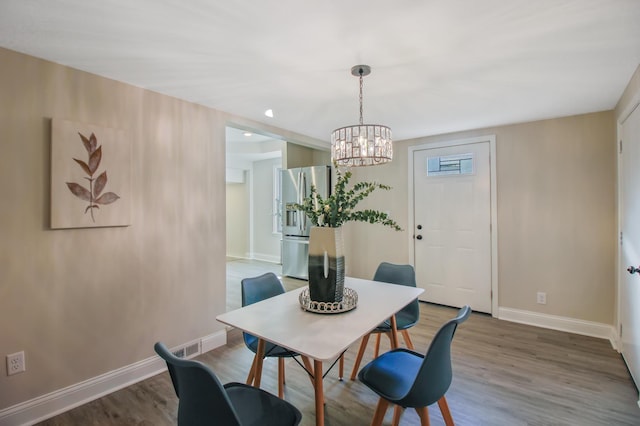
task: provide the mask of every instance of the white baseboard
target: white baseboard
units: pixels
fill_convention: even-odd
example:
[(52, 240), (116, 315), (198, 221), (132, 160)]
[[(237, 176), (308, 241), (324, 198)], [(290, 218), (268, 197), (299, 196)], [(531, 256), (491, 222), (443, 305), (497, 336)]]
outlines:
[(222, 346), (227, 344), (227, 334), (226, 329), (204, 337), (201, 340), (201, 353), (205, 353)]
[(262, 261), (267, 262), (279, 264), (281, 260), (279, 256), (275, 256), (262, 253), (253, 253), (251, 257), (253, 259)]
[[(0, 426), (25, 426), (34, 424), (94, 400), (158, 374), (166, 369), (166, 363), (156, 355), (135, 363), (50, 393), (18, 404), (0, 411)], [(203, 353), (226, 344), (226, 330), (222, 330), (201, 338), (201, 352)]]
[(504, 320), (556, 330), (605, 339), (609, 340), (613, 348), (617, 351), (617, 336), (613, 325), (606, 324), (582, 320), (566, 317), (557, 316), (522, 310), (500, 307), (498, 310), (498, 318)]

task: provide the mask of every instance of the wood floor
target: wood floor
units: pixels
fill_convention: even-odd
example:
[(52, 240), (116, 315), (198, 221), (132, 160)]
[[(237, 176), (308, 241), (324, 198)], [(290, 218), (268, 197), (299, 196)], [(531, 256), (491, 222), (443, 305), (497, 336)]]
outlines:
[[(446, 396), (456, 425), (494, 425), (498, 426), (537, 425), (640, 425), (640, 409), (637, 404), (638, 394), (619, 354), (612, 349), (609, 341), (497, 320), (488, 315), (473, 313), (468, 321), (458, 328), (452, 346), (454, 380)], [(45, 426), (73, 425), (174, 425), (178, 402), (166, 372), (40, 423)], [(337, 379), (337, 365), (325, 378), (325, 422), (327, 426), (368, 425), (378, 398), (360, 382), (348, 380), (358, 347), (355, 343), (346, 354), (344, 382)], [(244, 382), (252, 361), (252, 354), (244, 345), (239, 332), (234, 330), (229, 333), (228, 344), (196, 358), (212, 367), (222, 382), (235, 381)], [(285, 398), (299, 408), (303, 414), (302, 426), (315, 424), (313, 388), (301, 368), (293, 360), (287, 360), (286, 369), (287, 379)], [(421, 317), (419, 323), (409, 331), (417, 351), (425, 352), (434, 333), (441, 324), (455, 315), (456, 309), (435, 305), (420, 303)], [(277, 394), (277, 360), (266, 359), (261, 387)], [(401, 425), (419, 425), (415, 411), (407, 410), (401, 420)], [(436, 404), (429, 409), (432, 426), (444, 424), (438, 408)], [(371, 341), (363, 365), (373, 357), (373, 346)], [(257, 274), (260, 264), (251, 264), (249, 277)], [(388, 411), (385, 423), (390, 425), (392, 410)], [(388, 347), (388, 341), (383, 341), (383, 351)], [(287, 285), (295, 286), (299, 281), (295, 280)]]

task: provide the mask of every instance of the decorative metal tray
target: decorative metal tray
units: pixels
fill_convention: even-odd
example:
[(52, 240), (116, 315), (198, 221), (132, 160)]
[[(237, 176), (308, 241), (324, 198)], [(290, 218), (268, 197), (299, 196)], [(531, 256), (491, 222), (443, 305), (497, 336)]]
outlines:
[(310, 300), (309, 287), (305, 287), (299, 296), (299, 301), (302, 309), (314, 313), (329, 314), (333, 314), (346, 312), (356, 308), (358, 301), (358, 295), (356, 291), (350, 288), (344, 288), (343, 298), (341, 302), (321, 302)]

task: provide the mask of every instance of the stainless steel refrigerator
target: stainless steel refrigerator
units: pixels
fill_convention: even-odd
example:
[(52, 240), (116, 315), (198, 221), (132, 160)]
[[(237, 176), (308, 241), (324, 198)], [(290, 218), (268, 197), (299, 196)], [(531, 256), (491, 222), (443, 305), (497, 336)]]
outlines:
[(282, 253), (282, 275), (303, 279), (308, 279), (308, 252), (309, 236), (311, 225), (310, 221), (302, 211), (294, 208), (295, 203), (301, 204), (303, 199), (309, 195), (313, 184), (321, 196), (326, 197), (331, 193), (331, 166), (315, 166), (282, 170), (282, 191), (281, 189), (283, 218), (282, 231), (283, 238)]

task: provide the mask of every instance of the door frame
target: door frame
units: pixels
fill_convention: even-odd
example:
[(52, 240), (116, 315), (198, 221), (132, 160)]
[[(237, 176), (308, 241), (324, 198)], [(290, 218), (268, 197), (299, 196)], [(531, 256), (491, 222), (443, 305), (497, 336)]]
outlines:
[[(620, 271), (625, 268), (622, 262), (621, 244), (622, 232), (622, 212), (624, 208), (622, 188), (623, 169), (622, 158), (624, 148), (624, 144), (622, 140), (622, 132), (623, 124), (640, 105), (640, 90), (634, 96), (631, 102), (622, 110), (617, 119), (616, 134), (616, 146), (617, 154), (616, 158), (617, 178), (616, 199), (617, 213), (617, 235), (618, 243), (616, 247), (615, 262), (616, 267), (614, 276), (617, 284), (616, 289), (616, 323), (614, 327), (614, 334), (610, 341), (615, 344), (614, 348), (617, 352), (622, 353), (621, 328), (622, 324), (621, 309), (621, 301), (620, 297), (624, 276)], [(640, 398), (637, 405), (640, 406)]]
[[(618, 239), (618, 243), (616, 247), (616, 257), (615, 261), (616, 267), (615, 273), (616, 291), (616, 323), (614, 326), (614, 336), (610, 339), (615, 345), (614, 349), (622, 354), (622, 340), (620, 330), (622, 323), (622, 302), (620, 299), (620, 290), (622, 286), (622, 281), (624, 276), (621, 272), (623, 268), (622, 259), (622, 245), (620, 240), (622, 237), (622, 209), (624, 209), (622, 195), (622, 157), (623, 153), (620, 148), (622, 140), (622, 127), (624, 123), (635, 110), (640, 107), (640, 90), (638, 90), (626, 107), (621, 110), (616, 121), (616, 150), (618, 154), (616, 157), (616, 167), (617, 171), (616, 176), (617, 180), (616, 188), (617, 228), (616, 238)], [(640, 399), (638, 399), (638, 406), (640, 406)]]
[[(496, 318), (498, 317), (498, 249), (497, 194), (496, 151), (496, 139), (495, 135), (488, 135), (477, 137), (451, 140), (428, 143), (409, 147), (408, 150), (408, 222), (412, 227), (414, 223), (414, 182), (413, 178), (414, 174), (414, 152), (427, 149), (441, 148), (489, 142), (490, 150), (490, 213), (491, 221), (490, 226), (491, 254), (491, 315)], [(412, 232), (408, 233), (409, 259), (410, 262), (415, 268), (414, 236)]]

